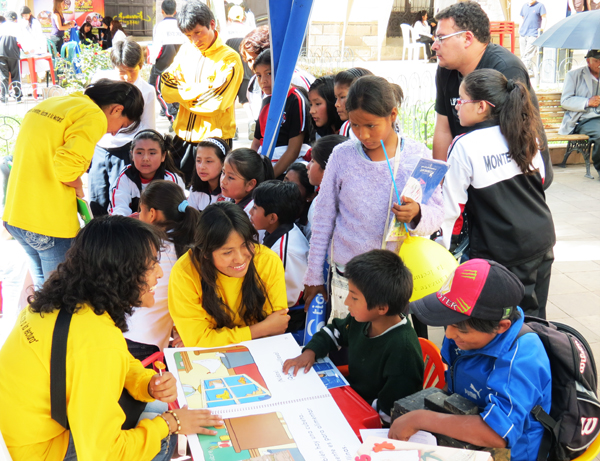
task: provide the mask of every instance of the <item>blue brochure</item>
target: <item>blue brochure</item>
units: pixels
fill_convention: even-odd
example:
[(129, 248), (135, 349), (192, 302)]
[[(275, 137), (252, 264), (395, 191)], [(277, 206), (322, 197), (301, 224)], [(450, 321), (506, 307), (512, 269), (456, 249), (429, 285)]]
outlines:
[(444, 177), (449, 168), (449, 164), (439, 160), (421, 158), (414, 169), (403, 190), (401, 195), (405, 197), (409, 197), (422, 204), (426, 204), (431, 197), (433, 193)]

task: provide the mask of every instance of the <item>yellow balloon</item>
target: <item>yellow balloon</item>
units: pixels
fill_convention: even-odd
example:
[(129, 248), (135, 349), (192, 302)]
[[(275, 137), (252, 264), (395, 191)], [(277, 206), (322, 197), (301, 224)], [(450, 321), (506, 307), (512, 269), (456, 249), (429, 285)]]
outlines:
[(413, 293), (410, 299), (410, 302), (420, 299), (439, 290), (452, 272), (456, 269), (458, 263), (451, 253), (441, 245), (427, 238), (413, 236), (409, 236), (402, 244), (400, 248), (399, 254), (407, 268), (410, 270), (413, 276)]

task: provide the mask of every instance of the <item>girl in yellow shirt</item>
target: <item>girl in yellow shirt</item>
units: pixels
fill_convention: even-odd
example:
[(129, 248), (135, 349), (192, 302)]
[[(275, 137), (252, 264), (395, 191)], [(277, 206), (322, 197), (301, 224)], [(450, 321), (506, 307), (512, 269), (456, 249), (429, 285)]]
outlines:
[(271, 249), (258, 244), (256, 232), (245, 212), (232, 202), (219, 202), (206, 207), (200, 218), (198, 244), (178, 260), (172, 270), (169, 282), (169, 310), (185, 347), (208, 347), (228, 345), (252, 339), (284, 333), (289, 321), (283, 263)]

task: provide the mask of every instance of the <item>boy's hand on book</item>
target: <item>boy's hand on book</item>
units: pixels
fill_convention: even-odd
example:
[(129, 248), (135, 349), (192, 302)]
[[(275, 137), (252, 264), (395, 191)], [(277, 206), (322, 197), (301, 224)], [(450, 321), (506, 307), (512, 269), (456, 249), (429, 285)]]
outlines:
[(420, 220), (421, 208), (419, 203), (408, 197), (402, 197), (403, 205), (397, 204), (398, 203), (393, 204), (392, 210), (395, 215), (397, 222), (410, 223), (417, 218), (417, 224)]
[(154, 399), (169, 403), (175, 401), (177, 397), (176, 381), (173, 375), (169, 372), (165, 372), (161, 375), (157, 374), (152, 377), (148, 385), (148, 392)]
[(289, 371), (292, 367), (294, 368), (293, 377), (297, 376), (298, 371), (302, 368), (304, 368), (304, 373), (308, 373), (314, 364), (316, 359), (315, 352), (307, 348), (301, 355), (295, 358), (286, 360), (283, 365), (283, 373), (287, 375)]
[(405, 414), (395, 419), (391, 426), (388, 434), (388, 438), (403, 441), (408, 441), (410, 437), (423, 428), (420, 425), (420, 417), (431, 415), (431, 412), (424, 410), (416, 410)]
[[(215, 430), (207, 429), (209, 427), (222, 426), (224, 423), (221, 416), (211, 414), (210, 410), (204, 410), (198, 409), (191, 410), (184, 406), (184, 408), (173, 410), (179, 419), (181, 427), (180, 434), (187, 435), (195, 434), (214, 435), (218, 434)], [(170, 419), (171, 427), (174, 431), (177, 427)], [(166, 413), (162, 416), (169, 417), (171, 416)]]

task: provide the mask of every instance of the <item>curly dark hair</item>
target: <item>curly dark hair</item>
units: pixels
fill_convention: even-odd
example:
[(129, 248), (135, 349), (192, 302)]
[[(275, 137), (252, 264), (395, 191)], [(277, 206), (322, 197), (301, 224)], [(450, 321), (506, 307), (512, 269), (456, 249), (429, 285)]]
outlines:
[(38, 313), (50, 313), (57, 309), (64, 309), (70, 313), (76, 312), (83, 304), (87, 304), (98, 316), (107, 312), (122, 332), (127, 331), (126, 316), (131, 315), (134, 307), (141, 305), (142, 294), (147, 290), (145, 275), (157, 258), (156, 254), (160, 249), (162, 239), (166, 237), (161, 231), (136, 219), (120, 216), (105, 216), (94, 219), (79, 232), (67, 254), (66, 259), (49, 277), (41, 288), (28, 298), (31, 310)]
[(435, 19), (439, 21), (443, 19), (453, 19), (458, 30), (462, 30), (471, 31), (477, 40), (481, 43), (487, 44), (491, 41), (490, 30), (490, 22), (487, 15), (478, 3), (471, 1), (456, 3), (444, 9), (437, 14)]
[(240, 44), (240, 54), (242, 50), (246, 50), (249, 54), (257, 56), (265, 50), (270, 48), (270, 38), (268, 26), (262, 26), (255, 29), (246, 35)]
[[(237, 232), (244, 240), (247, 248), (254, 256), (255, 248), (258, 244), (258, 235), (245, 212), (238, 206), (231, 202), (224, 201), (212, 204), (205, 208), (201, 215), (199, 225), (199, 237), (197, 245), (192, 249), (191, 258), (197, 273), (201, 274), (202, 306), (214, 320), (217, 328), (231, 328), (235, 327), (233, 320), (235, 306), (227, 306), (218, 294), (217, 279), (218, 271), (214, 264), (213, 257), (213, 252), (224, 245), (232, 232)], [(270, 302), (264, 283), (257, 271), (252, 257), (242, 284), (242, 303), (239, 307), (239, 315), (248, 326), (258, 323), (266, 318), (265, 304)]]

